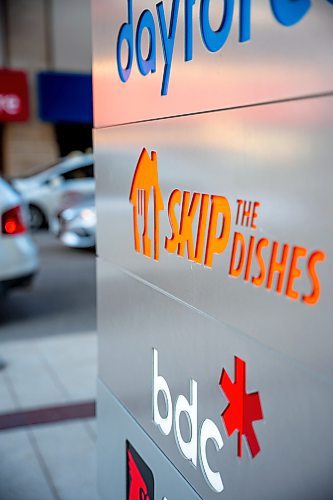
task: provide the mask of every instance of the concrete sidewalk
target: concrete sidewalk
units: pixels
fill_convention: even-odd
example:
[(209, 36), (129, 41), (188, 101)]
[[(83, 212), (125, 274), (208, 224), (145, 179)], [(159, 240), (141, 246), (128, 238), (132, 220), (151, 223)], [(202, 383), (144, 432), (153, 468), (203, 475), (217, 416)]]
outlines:
[[(0, 500), (40, 500), (57, 499), (66, 500), (87, 499), (92, 500), (97, 499), (95, 453), (96, 431), (94, 418), (81, 418), (78, 411), (75, 419), (57, 422), (57, 408), (82, 408), (78, 403), (90, 403), (95, 400), (95, 387), (97, 374), (96, 333), (87, 332), (81, 334), (65, 335), (49, 338), (0, 343), (0, 355), (7, 363), (6, 368), (0, 372), (0, 419), (9, 427), (5, 430), (0, 430)], [(13, 424), (26, 410), (34, 410), (33, 415), (37, 421), (40, 415), (45, 423), (41, 425), (26, 425), (19, 419), (19, 427), (10, 428)], [(47, 416), (54, 413), (54, 423), (47, 423)], [(45, 413), (45, 408), (51, 409)]]

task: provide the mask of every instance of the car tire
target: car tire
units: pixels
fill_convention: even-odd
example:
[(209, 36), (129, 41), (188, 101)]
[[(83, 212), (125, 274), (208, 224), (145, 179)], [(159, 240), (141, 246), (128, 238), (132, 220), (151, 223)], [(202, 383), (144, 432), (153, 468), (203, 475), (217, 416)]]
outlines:
[(44, 214), (40, 208), (34, 205), (29, 205), (29, 226), (32, 231), (37, 231), (44, 228), (47, 228), (47, 223), (46, 218)]

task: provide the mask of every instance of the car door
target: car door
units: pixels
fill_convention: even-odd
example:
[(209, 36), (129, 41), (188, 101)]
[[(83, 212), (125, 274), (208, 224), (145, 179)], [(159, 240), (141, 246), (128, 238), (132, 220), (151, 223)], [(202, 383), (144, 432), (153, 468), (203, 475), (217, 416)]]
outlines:
[(94, 195), (95, 189), (94, 168), (93, 164), (88, 164), (66, 172), (62, 175), (63, 181), (61, 185), (61, 192), (59, 198), (59, 203), (58, 210), (67, 206), (79, 203)]

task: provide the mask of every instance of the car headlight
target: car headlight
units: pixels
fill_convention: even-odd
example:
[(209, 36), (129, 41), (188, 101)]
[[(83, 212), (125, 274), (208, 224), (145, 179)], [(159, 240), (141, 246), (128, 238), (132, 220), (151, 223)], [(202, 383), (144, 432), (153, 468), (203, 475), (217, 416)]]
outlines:
[(81, 216), (84, 221), (91, 223), (95, 223), (96, 221), (96, 215), (95, 210), (87, 208), (86, 208), (81, 211)]

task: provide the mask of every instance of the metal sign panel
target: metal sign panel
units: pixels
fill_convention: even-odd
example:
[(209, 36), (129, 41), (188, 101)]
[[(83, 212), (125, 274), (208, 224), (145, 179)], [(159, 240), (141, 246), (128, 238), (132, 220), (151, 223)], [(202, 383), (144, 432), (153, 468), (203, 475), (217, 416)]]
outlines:
[[(333, 98), (307, 100), (103, 129), (95, 132), (97, 155), (98, 212), (100, 371), (100, 377), (199, 494), (204, 498), (216, 498), (217, 493), (229, 498), (266, 498), (268, 490), (274, 498), (310, 498), (318, 494), (328, 499), (332, 492), (328, 479), (332, 463), (327, 433), (331, 411), (333, 351), (331, 334), (332, 256), (329, 235), (332, 231), (331, 220), (324, 215), (329, 209), (331, 142)], [(310, 450), (304, 463), (304, 442)], [(241, 410), (248, 396), (249, 410)], [(310, 430), (316, 419), (316, 433)]]
[[(103, 383), (99, 382), (98, 387), (99, 415), (99, 435), (103, 436), (98, 443), (100, 491), (102, 498), (108, 498), (134, 500), (151, 500), (179, 498), (186, 500), (196, 500), (200, 498), (172, 464), (158, 448), (126, 410), (108, 390)], [(140, 467), (141, 463), (148, 472), (145, 475)], [(113, 425), (110, 427), (110, 415), (112, 415)], [(133, 454), (127, 454), (131, 450)], [(136, 451), (140, 449), (140, 454)]]
[(333, 282), (330, 205), (333, 109), (331, 1), (292, 1), (174, 0), (155, 2), (151, 0), (93, 1), (95, 147), (97, 186), (98, 315), (99, 341), (99, 479), (101, 498), (181, 498), (330, 499), (333, 495), (330, 474), (332, 466), (330, 419), (332, 413), (333, 355), (331, 299)]
[[(331, 321), (332, 273), (331, 263), (332, 253), (329, 236), (332, 231), (330, 218), (325, 216), (329, 211), (330, 201), (331, 143), (333, 98), (322, 98), (174, 119), (102, 130), (96, 133), (99, 193), (98, 207), (100, 230), (98, 237), (98, 248), (101, 256), (210, 316), (234, 327), (250, 336), (328, 376), (333, 377)], [(159, 257), (144, 255), (143, 243), (136, 252), (131, 190), (143, 145), (149, 153), (156, 151), (158, 170), (158, 181), (164, 207), (159, 213)], [(229, 222), (228, 234), (219, 239), (224, 214), (223, 209), (213, 226), (210, 221), (213, 213), (212, 196), (226, 198)], [(181, 233), (182, 211), (189, 213), (192, 204), (192, 218), (179, 246), (177, 236)], [(204, 197), (207, 201), (205, 217), (200, 227), (198, 223), (203, 212)], [(216, 241), (216, 248), (206, 255), (212, 236)], [(149, 206), (148, 222), (153, 223), (153, 210)], [(197, 258), (199, 239), (201, 243), (201, 256)], [(251, 215), (243, 218), (245, 207)], [(142, 231), (143, 215), (138, 222)], [(150, 240), (155, 234), (150, 227)], [(257, 216), (251, 221), (254, 209)]]
[[(203, 499), (267, 498), (278, 499), (321, 498), (328, 499), (332, 497), (330, 477), (332, 466), (332, 434), (328, 432), (332, 411), (332, 381), (324, 378), (291, 359), (248, 337), (245, 333), (209, 317), (137, 279), (100, 258), (98, 275), (99, 290), (100, 377), (136, 421), (137, 432), (144, 430)], [(254, 421), (243, 428), (236, 418), (243, 414), (237, 407), (237, 382), (242, 382), (242, 360), (245, 365), (245, 391), (248, 396), (259, 394), (262, 414), (255, 405)], [(102, 410), (101, 417), (104, 434), (99, 436), (101, 445), (118, 430), (113, 413)], [(111, 460), (111, 450), (101, 456), (103, 470), (112, 470), (115, 459)], [(228, 409), (236, 416), (229, 428), (222, 417)], [(112, 454), (122, 460), (124, 447), (117, 447), (115, 442)], [(182, 439), (190, 442), (195, 451), (181, 448)], [(164, 468), (155, 468), (155, 480), (164, 476)], [(225, 392), (228, 376), (236, 393)], [(102, 498), (113, 498), (111, 488)], [(104, 472), (104, 481), (108, 482), (108, 473)], [(154, 413), (154, 404), (157, 400), (158, 410)], [(180, 403), (186, 412), (179, 413)], [(216, 472), (217, 480), (210, 478)], [(99, 404), (105, 408), (104, 399)], [(170, 417), (170, 428), (166, 422)], [(247, 428), (253, 431), (243, 433)]]
[(153, 0), (127, 0), (122, 1), (98, 0), (93, 3), (94, 33), (94, 106), (95, 126), (99, 127), (142, 120), (252, 104), (260, 102), (285, 99), (332, 91), (333, 80), (332, 29), (333, 6), (330, 0), (320, 0), (313, 2), (306, 0), (259, 0), (255, 2), (227, 0), (165, 0), (158, 3)]

